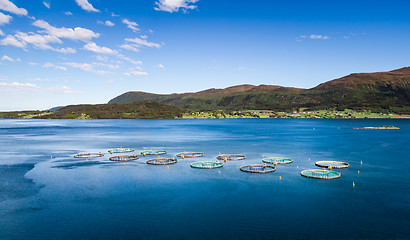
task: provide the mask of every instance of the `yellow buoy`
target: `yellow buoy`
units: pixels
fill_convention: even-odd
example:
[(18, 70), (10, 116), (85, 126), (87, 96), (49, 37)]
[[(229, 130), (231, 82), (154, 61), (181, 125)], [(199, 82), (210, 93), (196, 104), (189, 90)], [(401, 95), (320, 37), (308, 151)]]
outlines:
[(88, 161), (88, 159), (85, 160)]
[(298, 166), (297, 167), (298, 169)]
[(310, 158), (309, 159), (310, 161)]
[(361, 161), (360, 163), (362, 164), (364, 162)]
[(245, 164), (245, 162), (242, 163)]
[(53, 158), (51, 155), (51, 160)]
[(218, 172), (221, 173), (221, 171)]
[(184, 159), (184, 155), (181, 155), (181, 158)]
[(331, 170), (332, 168), (332, 166), (330, 166), (327, 168)]
[(355, 183), (353, 181), (353, 187), (355, 187)]
[(281, 179), (281, 175), (279, 178)]
[(124, 164), (125, 166), (125, 161)]
[(169, 166), (166, 167), (169, 169)]
[(361, 171), (358, 171), (358, 175), (360, 172)]

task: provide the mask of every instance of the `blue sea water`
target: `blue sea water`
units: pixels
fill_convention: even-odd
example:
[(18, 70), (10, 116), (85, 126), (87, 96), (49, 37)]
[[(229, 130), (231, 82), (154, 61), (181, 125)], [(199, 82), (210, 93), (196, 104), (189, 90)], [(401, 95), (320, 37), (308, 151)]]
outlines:
[[(0, 120), (0, 239), (267, 239), (410, 239), (410, 120), (382, 120), (272, 119), (174, 120), (13, 120)], [(144, 163), (151, 157), (141, 156), (139, 160), (124, 163), (109, 161), (108, 150), (117, 147), (133, 147), (138, 152), (149, 149), (166, 149), (169, 157), (183, 151), (198, 151), (206, 154), (200, 161), (213, 160), (220, 153), (246, 154), (246, 160), (226, 162), (222, 169), (192, 169), (189, 164), (198, 159), (179, 159), (177, 164), (166, 166), (154, 166)], [(325, 160), (344, 161), (350, 163), (349, 169), (340, 169), (341, 178), (333, 180), (320, 180), (301, 177), (300, 172), (306, 169), (317, 169), (313, 163)], [(260, 164), (262, 157), (288, 157), (294, 160), (293, 164), (279, 165), (274, 173), (256, 174), (242, 172), (238, 169), (245, 164)], [(73, 158), (74, 154), (86, 151), (106, 152), (105, 157), (87, 160)], [(354, 128), (382, 125), (396, 125), (400, 130), (367, 130)]]

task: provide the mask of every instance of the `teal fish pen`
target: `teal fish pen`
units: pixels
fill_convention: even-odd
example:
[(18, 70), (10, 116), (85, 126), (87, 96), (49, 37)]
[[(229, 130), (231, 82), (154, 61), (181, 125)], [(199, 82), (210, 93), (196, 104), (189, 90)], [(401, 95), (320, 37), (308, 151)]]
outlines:
[(89, 152), (81, 152), (83, 153), (78, 153), (73, 156), (76, 158), (95, 158), (104, 156), (104, 154), (100, 152), (99, 153)]
[(223, 163), (222, 163), (218, 161), (212, 162), (214, 161), (204, 161), (200, 162), (196, 162), (189, 165), (193, 168), (208, 169), (218, 168), (223, 167)]
[(337, 172), (329, 170), (319, 170), (313, 169), (311, 170), (305, 170), (301, 172), (301, 175), (305, 177), (319, 179), (325, 179), (327, 180), (332, 179), (336, 179), (341, 177), (341, 174)]
[(114, 156), (109, 158), (109, 160), (114, 161), (128, 161), (137, 160), (140, 158), (136, 155), (122, 155), (120, 156)]
[(164, 150), (145, 150), (147, 151), (142, 151), (141, 154), (145, 156), (146, 155), (160, 155), (165, 154), (168, 152)]
[(135, 150), (132, 148), (124, 148), (120, 147), (122, 148), (117, 148), (108, 150), (108, 152), (112, 154), (113, 153), (121, 153), (132, 152)]
[(200, 157), (204, 156), (204, 153), (200, 152), (183, 152), (179, 153), (176, 155), (177, 157), (186, 158), (191, 158)]
[(319, 161), (314, 164), (319, 167), (331, 169), (333, 168), (336, 169), (347, 168), (351, 165), (349, 163), (337, 161)]
[(235, 161), (242, 160), (246, 158), (244, 155), (234, 154), (221, 154), (217, 156), (217, 159), (227, 161)]
[(269, 165), (263, 164), (255, 164), (251, 165), (247, 165), (240, 167), (240, 170), (245, 172), (256, 173), (270, 173), (275, 171), (276, 169), (276, 167)]
[(148, 164), (155, 165), (168, 165), (177, 163), (177, 159), (173, 158), (158, 158), (154, 159), (151, 159), (145, 162)]
[(269, 158), (263, 158), (262, 160), (263, 162), (276, 165), (277, 164), (289, 164), (293, 162), (293, 160), (289, 158), (277, 157), (271, 157)]

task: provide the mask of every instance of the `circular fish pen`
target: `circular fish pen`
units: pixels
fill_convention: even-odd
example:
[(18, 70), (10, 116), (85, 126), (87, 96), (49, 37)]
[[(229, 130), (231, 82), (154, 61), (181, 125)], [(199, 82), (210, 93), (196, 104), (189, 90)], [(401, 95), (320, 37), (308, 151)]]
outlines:
[(196, 162), (189, 165), (193, 168), (208, 169), (218, 168), (223, 167), (223, 163), (218, 161), (212, 162), (214, 161), (204, 161), (200, 162)]
[(252, 165), (247, 165), (240, 167), (240, 170), (245, 172), (256, 173), (267, 173), (274, 172), (276, 169), (276, 167), (264, 164), (263, 165), (259, 164), (254, 164)]
[(347, 168), (351, 165), (349, 163), (337, 161), (319, 161), (314, 164), (319, 167), (331, 169), (333, 168), (336, 169)]
[(168, 152), (164, 150), (145, 150), (147, 151), (142, 151), (141, 154), (145, 156), (146, 155), (160, 155), (165, 154)]
[(135, 150), (131, 148), (124, 148), (120, 147), (122, 148), (117, 148), (108, 150), (108, 152), (112, 154), (113, 153), (121, 153), (132, 152)]
[(176, 155), (177, 157), (186, 158), (191, 158), (200, 157), (204, 156), (204, 153), (200, 152), (183, 152), (179, 153)]
[(100, 152), (99, 153), (87, 152), (81, 152), (83, 153), (78, 153), (73, 156), (76, 158), (95, 158), (104, 156), (104, 154)]
[(157, 159), (153, 159), (146, 161), (147, 164), (156, 165), (166, 165), (173, 164), (177, 163), (177, 159), (173, 158), (155, 158)]
[(263, 158), (262, 160), (263, 162), (276, 165), (277, 164), (289, 164), (293, 162), (293, 160), (288, 158), (278, 157), (271, 157), (269, 158)]
[(140, 158), (136, 155), (122, 155), (120, 156), (114, 156), (109, 158), (109, 160), (114, 161), (130, 161), (139, 159)]
[(242, 160), (246, 158), (244, 155), (234, 154), (221, 154), (217, 156), (217, 159), (227, 161), (235, 161)]
[(325, 180), (340, 178), (341, 176), (341, 174), (337, 172), (329, 170), (321, 170), (314, 169), (310, 170), (305, 170), (301, 172), (301, 175), (305, 177), (319, 179), (327, 179)]

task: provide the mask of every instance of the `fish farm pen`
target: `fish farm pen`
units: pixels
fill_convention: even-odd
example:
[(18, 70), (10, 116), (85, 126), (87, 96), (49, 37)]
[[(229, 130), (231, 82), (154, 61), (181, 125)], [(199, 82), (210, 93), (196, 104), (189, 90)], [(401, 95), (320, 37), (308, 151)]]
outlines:
[(108, 152), (112, 154), (113, 153), (121, 153), (132, 152), (135, 150), (131, 148), (124, 148), (120, 147), (122, 148), (117, 148), (108, 150)]
[(100, 152), (98, 153), (88, 152), (84, 152), (82, 153), (78, 153), (73, 156), (76, 158), (95, 158), (104, 156), (104, 154)]
[(274, 172), (276, 169), (276, 167), (264, 164), (263, 165), (259, 164), (255, 164), (253, 165), (247, 165), (240, 167), (240, 170), (245, 172), (256, 173), (267, 173)]
[(341, 176), (341, 174), (337, 172), (329, 170), (319, 170), (314, 169), (310, 170), (305, 170), (301, 172), (301, 175), (305, 177), (319, 179), (327, 179), (325, 180), (340, 178)]
[(183, 153), (179, 153), (175, 156), (179, 157), (184, 158), (191, 158), (200, 157), (204, 156), (204, 153), (200, 152), (181, 152)]
[(222, 162), (214, 161), (216, 162), (210, 161), (204, 161), (200, 162), (196, 162), (189, 165), (193, 168), (208, 169), (218, 168), (223, 167), (223, 163)]
[(246, 158), (244, 155), (232, 154), (221, 154), (217, 156), (217, 159), (227, 161), (235, 161), (242, 160)]
[(173, 164), (177, 163), (177, 159), (173, 158), (157, 158), (155, 159), (151, 159), (145, 162), (148, 164), (155, 165), (166, 165)]
[(330, 169), (335, 168), (335, 169), (348, 168), (350, 166), (349, 163), (337, 161), (319, 161), (315, 163), (316, 166)]
[(146, 155), (160, 155), (165, 154), (168, 152), (164, 150), (145, 150), (147, 151), (142, 151), (141, 154), (145, 156)]
[(136, 155), (122, 155), (120, 156), (114, 156), (109, 158), (109, 160), (114, 161), (130, 161), (139, 159), (140, 158)]
[(266, 163), (273, 164), (288, 164), (293, 162), (293, 160), (288, 158), (278, 157), (272, 157), (268, 158), (263, 158), (262, 161)]

